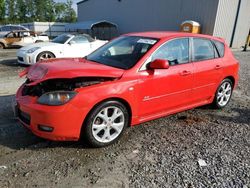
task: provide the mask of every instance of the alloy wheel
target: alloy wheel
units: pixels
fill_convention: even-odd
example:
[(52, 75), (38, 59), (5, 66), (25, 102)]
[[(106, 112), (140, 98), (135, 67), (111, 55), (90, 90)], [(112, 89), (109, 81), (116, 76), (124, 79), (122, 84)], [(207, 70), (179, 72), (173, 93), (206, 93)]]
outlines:
[(92, 134), (95, 139), (99, 142), (103, 143), (107, 143), (111, 142), (117, 138), (121, 133), (124, 127), (125, 123), (125, 116), (122, 110), (119, 108), (115, 106), (109, 106), (111, 107), (106, 107), (101, 110), (95, 117), (92, 126)]
[(232, 94), (232, 87), (230, 82), (224, 82), (219, 88), (217, 95), (217, 101), (219, 105), (223, 107), (224, 106), (226, 106), (230, 99)]

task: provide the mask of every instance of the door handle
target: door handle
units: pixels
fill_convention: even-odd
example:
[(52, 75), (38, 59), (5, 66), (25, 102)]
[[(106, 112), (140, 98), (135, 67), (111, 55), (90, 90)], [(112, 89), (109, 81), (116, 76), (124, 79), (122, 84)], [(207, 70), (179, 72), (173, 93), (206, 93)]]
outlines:
[(221, 68), (221, 66), (220, 65), (216, 65), (215, 68), (217, 70)]
[(181, 77), (182, 76), (186, 76), (191, 74), (191, 71), (183, 70), (185, 71), (180, 72)]

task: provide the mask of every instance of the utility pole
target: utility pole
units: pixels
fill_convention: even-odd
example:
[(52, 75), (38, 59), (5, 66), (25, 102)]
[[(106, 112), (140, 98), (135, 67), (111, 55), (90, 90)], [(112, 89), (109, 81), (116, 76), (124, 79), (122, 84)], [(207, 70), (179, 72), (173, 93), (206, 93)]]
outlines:
[(246, 43), (244, 47), (243, 51), (247, 51), (247, 49), (250, 43), (250, 31), (249, 29), (249, 33), (247, 37)]

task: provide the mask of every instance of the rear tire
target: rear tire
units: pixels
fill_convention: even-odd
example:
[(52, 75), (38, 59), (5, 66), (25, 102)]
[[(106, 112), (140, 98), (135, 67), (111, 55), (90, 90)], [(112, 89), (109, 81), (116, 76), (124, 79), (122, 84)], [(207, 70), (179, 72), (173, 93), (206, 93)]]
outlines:
[(104, 147), (114, 143), (120, 138), (124, 131), (127, 126), (128, 128), (129, 120), (129, 115), (128, 111), (125, 106), (121, 103), (117, 101), (107, 101), (102, 103), (93, 109), (88, 116), (84, 124), (83, 134), (84, 138), (88, 143), (90, 145), (93, 147)]
[(213, 103), (213, 107), (217, 109), (221, 109), (227, 106), (227, 105), (230, 101), (232, 94), (233, 88), (233, 84), (231, 80), (227, 78), (223, 80), (217, 89), (214, 99)]

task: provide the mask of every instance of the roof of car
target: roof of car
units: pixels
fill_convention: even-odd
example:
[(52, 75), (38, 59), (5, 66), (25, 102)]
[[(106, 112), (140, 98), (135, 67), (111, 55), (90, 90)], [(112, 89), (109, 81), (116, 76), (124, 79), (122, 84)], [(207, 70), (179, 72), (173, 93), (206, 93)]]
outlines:
[(175, 37), (199, 37), (211, 39), (216, 39), (220, 41), (224, 41), (220, 38), (208, 35), (201, 34), (197, 34), (182, 32), (177, 32), (161, 31), (153, 31), (151, 32), (141, 32), (125, 34), (125, 35), (130, 36), (137, 36), (153, 38), (162, 39), (170, 38)]
[(13, 30), (11, 31), (9, 32), (32, 32), (34, 31), (21, 30)]

